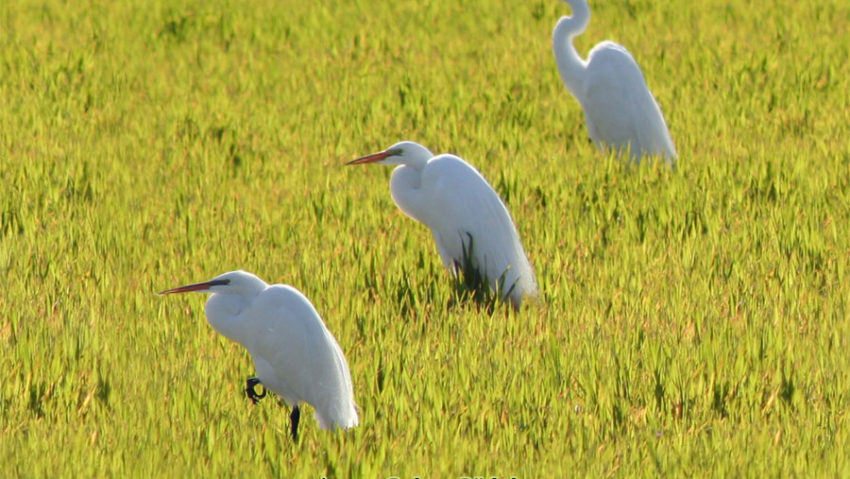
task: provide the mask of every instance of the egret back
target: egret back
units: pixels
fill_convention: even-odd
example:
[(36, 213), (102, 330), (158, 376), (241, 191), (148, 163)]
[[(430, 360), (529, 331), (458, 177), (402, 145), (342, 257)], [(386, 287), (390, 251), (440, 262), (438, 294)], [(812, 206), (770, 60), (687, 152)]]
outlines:
[[(518, 306), (524, 295), (536, 296), (536, 282), (533, 270), (526, 256), (510, 214), (498, 195), (478, 171), (460, 158), (452, 155), (440, 155), (430, 160), (420, 174), (418, 187), (402, 190), (394, 180), (393, 196), (398, 204), (407, 214), (428, 226), (434, 235), (442, 260), (447, 268), (454, 271), (458, 265), (464, 265), (464, 252), (469, 249), (470, 236), (472, 240), (473, 262), (480, 272), (485, 274), (494, 290), (498, 285), (502, 292), (510, 292), (511, 300)], [(408, 180), (413, 184), (412, 174)]]
[(353, 388), (348, 365), (340, 347), (308, 299), (296, 289), (286, 285), (272, 285), (262, 292), (243, 314), (243, 319), (252, 332), (244, 345), (253, 357), (259, 378), (266, 387), (282, 397), (291, 406), (302, 400), (314, 407), (316, 419), (323, 430), (337, 426), (347, 428), (357, 425), (358, 419), (353, 396)]
[(591, 52), (582, 94), (579, 99), (584, 111), (590, 136), (600, 149), (606, 147), (622, 151), (630, 147), (632, 158), (638, 162), (642, 155), (663, 155), (668, 162), (674, 161), (677, 155), (665, 121), (658, 105), (648, 87), (642, 72), (630, 53), (622, 46), (606, 40), (595, 46)]

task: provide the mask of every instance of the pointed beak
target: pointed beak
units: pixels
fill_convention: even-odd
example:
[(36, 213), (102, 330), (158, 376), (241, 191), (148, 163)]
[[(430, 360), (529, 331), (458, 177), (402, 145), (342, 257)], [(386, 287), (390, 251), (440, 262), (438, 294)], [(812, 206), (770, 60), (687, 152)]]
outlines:
[(402, 152), (398, 149), (390, 149), (381, 152), (370, 154), (348, 162), (344, 165), (353, 165), (373, 163), (381, 161), (391, 156), (397, 155)]
[(225, 279), (215, 280), (204, 282), (186, 285), (175, 288), (162, 291), (156, 294), (162, 295), (198, 291), (207, 291), (213, 286), (229, 284), (230, 280)]

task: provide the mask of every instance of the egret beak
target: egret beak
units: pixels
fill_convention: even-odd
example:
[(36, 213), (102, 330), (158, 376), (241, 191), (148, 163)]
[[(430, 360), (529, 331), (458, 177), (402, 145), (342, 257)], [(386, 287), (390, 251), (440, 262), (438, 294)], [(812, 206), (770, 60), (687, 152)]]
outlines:
[(230, 280), (228, 279), (218, 279), (199, 283), (191, 284), (159, 292), (158, 295), (164, 295), (176, 293), (180, 293), (196, 291), (208, 291), (212, 286), (225, 285), (229, 284)]
[(352, 165), (365, 164), (377, 162), (381, 161), (391, 156), (401, 155), (402, 151), (399, 147), (395, 149), (390, 149), (380, 152), (364, 156), (346, 163), (345, 166)]

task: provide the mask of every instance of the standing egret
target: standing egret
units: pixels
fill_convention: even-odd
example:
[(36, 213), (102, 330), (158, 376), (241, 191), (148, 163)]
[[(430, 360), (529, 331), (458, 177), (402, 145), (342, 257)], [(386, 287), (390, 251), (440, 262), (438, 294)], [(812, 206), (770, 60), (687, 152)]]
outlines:
[(535, 276), (518, 236), (517, 230), (506, 207), (491, 186), (477, 170), (459, 157), (448, 154), (434, 155), (425, 147), (415, 142), (403, 141), (384, 151), (365, 156), (347, 163), (351, 165), (374, 163), (399, 166), (393, 171), (390, 183), (391, 194), (398, 207), (409, 217), (428, 226), (433, 234), (443, 263), (454, 275), (459, 269), (474, 268), (474, 272), (465, 269), (464, 274), (477, 273), (486, 278), (491, 290), (501, 293), (503, 299), (509, 298), (515, 309), (519, 309), (523, 296), (536, 296), (537, 289)]
[(584, 110), (589, 136), (600, 150), (611, 148), (617, 151), (630, 150), (632, 159), (638, 163), (642, 155), (662, 155), (670, 166), (677, 161), (677, 154), (661, 111), (649, 89), (640, 68), (631, 55), (623, 46), (610, 41), (599, 42), (590, 52), (588, 61), (584, 61), (578, 54), (573, 45), (573, 39), (585, 31), (590, 19), (590, 11), (586, 0), (562, 0), (572, 8), (572, 16), (564, 16), (557, 23), (553, 31), (553, 51), (562, 81)]
[(321, 429), (340, 427), (345, 429), (357, 426), (358, 420), (349, 369), (345, 358), (339, 346), (308, 299), (299, 291), (291, 286), (278, 284), (269, 285), (253, 274), (242, 271), (232, 271), (220, 275), (209, 281), (162, 291), (161, 295), (194, 291), (212, 294), (206, 302), (205, 311), (209, 323), (219, 333), (245, 347), (252, 356), (258, 378), (248, 378), (246, 393), (255, 402), (266, 394), (256, 394), (255, 386), (260, 383), (283, 398), (292, 409), (290, 433), (296, 441), (300, 415), (298, 403), (304, 401), (315, 408), (315, 417)]

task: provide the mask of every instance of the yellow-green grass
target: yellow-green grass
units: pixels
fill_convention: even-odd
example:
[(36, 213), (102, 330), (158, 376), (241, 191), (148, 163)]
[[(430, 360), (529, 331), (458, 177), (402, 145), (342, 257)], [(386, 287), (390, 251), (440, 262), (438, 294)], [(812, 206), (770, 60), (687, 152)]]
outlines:
[[(711, 476), (846, 476), (850, 474), (848, 276), (850, 257), (850, 62), (847, 2), (593, 1), (591, 26), (575, 43), (584, 54), (599, 40), (614, 39), (633, 52), (664, 112), (681, 158), (676, 173), (650, 162), (631, 168), (598, 153), (588, 141), (582, 111), (560, 82), (551, 52), (551, 28), (569, 7), (554, 0), (523, 2), (460, 2), (90, 1), (0, 1), (0, 472), (4, 476), (125, 476), (434, 477)], [(299, 288), (311, 299), (348, 356), (361, 425), (345, 433), (320, 432), (306, 407), (298, 445), (288, 437), (288, 410), (267, 399), (253, 407), (241, 390), (254, 369), (246, 351), (216, 334), (203, 319), (203, 296), (157, 297), (156, 291), (241, 268)], [(458, 154), (479, 168), (507, 202), (539, 278), (541, 298), (517, 314), (504, 305), (491, 314), (471, 301), (459, 302), (427, 229), (398, 212), (388, 192), (389, 167), (343, 167), (343, 162), (405, 139)]]

